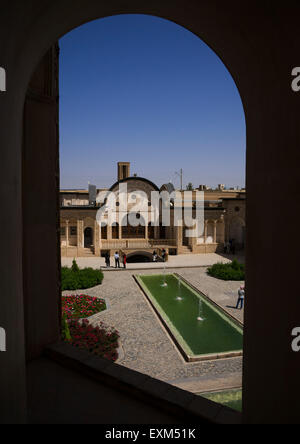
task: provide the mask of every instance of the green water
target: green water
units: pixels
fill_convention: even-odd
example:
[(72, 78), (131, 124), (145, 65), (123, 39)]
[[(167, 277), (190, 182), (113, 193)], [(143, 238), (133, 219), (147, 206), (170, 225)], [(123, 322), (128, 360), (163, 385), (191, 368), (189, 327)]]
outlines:
[[(243, 347), (243, 341), (242, 330), (236, 327), (228, 320), (208, 304), (204, 298), (202, 300), (202, 311), (199, 307), (200, 296), (182, 282), (175, 275), (154, 275), (150, 276), (139, 276), (140, 280), (151, 294), (162, 316), (168, 324), (176, 338), (181, 336), (184, 341), (183, 346), (187, 345), (191, 349), (187, 351), (189, 355), (190, 351), (194, 355), (218, 354), (227, 352), (241, 351)], [(197, 321), (199, 314), (205, 321)], [(168, 287), (162, 287), (165, 278)], [(182, 299), (181, 301), (175, 300), (179, 295)]]
[(226, 391), (215, 393), (200, 394), (200, 397), (201, 396), (214, 402), (224, 405), (240, 412), (242, 412), (242, 390), (228, 390), (230, 391)]

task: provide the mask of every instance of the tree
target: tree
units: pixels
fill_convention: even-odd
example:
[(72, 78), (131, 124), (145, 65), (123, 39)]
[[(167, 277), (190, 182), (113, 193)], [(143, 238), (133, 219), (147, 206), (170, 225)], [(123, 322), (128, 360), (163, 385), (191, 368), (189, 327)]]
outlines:
[(186, 188), (188, 192), (189, 191), (193, 191), (194, 189), (194, 187), (192, 183), (189, 183)]

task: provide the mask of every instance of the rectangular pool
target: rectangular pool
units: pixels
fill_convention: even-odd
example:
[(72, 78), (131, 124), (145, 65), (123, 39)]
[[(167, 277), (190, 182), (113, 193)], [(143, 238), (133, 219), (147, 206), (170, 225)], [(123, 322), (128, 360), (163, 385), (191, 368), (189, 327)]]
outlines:
[(193, 361), (233, 357), (242, 355), (243, 343), (243, 330), (241, 325), (227, 314), (226, 312), (211, 301), (207, 297), (190, 286), (183, 280), (173, 274), (165, 275), (141, 275), (135, 277), (140, 286), (159, 316), (187, 361)]

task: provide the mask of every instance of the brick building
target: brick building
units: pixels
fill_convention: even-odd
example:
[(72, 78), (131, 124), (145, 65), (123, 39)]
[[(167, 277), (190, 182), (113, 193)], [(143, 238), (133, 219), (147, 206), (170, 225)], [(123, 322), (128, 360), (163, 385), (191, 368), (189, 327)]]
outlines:
[[(159, 188), (148, 179), (130, 175), (130, 163), (119, 162), (118, 167), (118, 180), (109, 190), (98, 189), (95, 194), (112, 192), (116, 197), (116, 212), (113, 224), (106, 221), (98, 224), (97, 215), (105, 202), (97, 203), (92, 195), (93, 187), (88, 190), (64, 190), (60, 192), (61, 215), (61, 248), (62, 256), (79, 257), (105, 255), (108, 251), (111, 255), (115, 250), (126, 252), (130, 257), (138, 254), (149, 258), (154, 249), (160, 250), (165, 249), (170, 254), (203, 254), (223, 251), (225, 242), (234, 239), (237, 249), (243, 249), (245, 245), (245, 226), (246, 222), (245, 213), (246, 195), (245, 191), (227, 190), (223, 188), (204, 191), (204, 228), (199, 236), (187, 237), (187, 227), (178, 227), (174, 220), (174, 204), (170, 203), (170, 224), (164, 226), (160, 207), (159, 221), (154, 227), (151, 199), (152, 192), (164, 192), (175, 193), (182, 202), (181, 211), (183, 217), (185, 208), (190, 207), (195, 218), (197, 194), (198, 189), (190, 193), (188, 201), (182, 191), (175, 191), (173, 184), (166, 184)], [(135, 203), (129, 202), (132, 196), (136, 198), (135, 194), (143, 194), (147, 200), (144, 210), (134, 214)], [(128, 199), (126, 211), (122, 210), (118, 198), (120, 191), (120, 185), (127, 185)], [(135, 227), (131, 226), (130, 219), (131, 215), (139, 219)]]

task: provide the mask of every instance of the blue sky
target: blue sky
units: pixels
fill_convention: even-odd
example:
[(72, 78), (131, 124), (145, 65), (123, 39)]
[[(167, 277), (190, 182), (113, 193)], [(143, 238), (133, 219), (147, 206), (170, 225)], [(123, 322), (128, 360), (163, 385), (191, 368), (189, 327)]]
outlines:
[(184, 169), (184, 185), (191, 181), (195, 186), (225, 184), (229, 186), (245, 186), (246, 130), (244, 112), (239, 93), (230, 74), (220, 59), (208, 46), (192, 33), (174, 23), (156, 17), (140, 15), (122, 15), (94, 21), (75, 29), (60, 40), (61, 53), (60, 66), (60, 136), (61, 158), (61, 188), (86, 188), (89, 181), (100, 187), (108, 187), (116, 181), (118, 160), (132, 162), (132, 172), (147, 178), (160, 185), (171, 180), (178, 187), (180, 181), (174, 172)]

